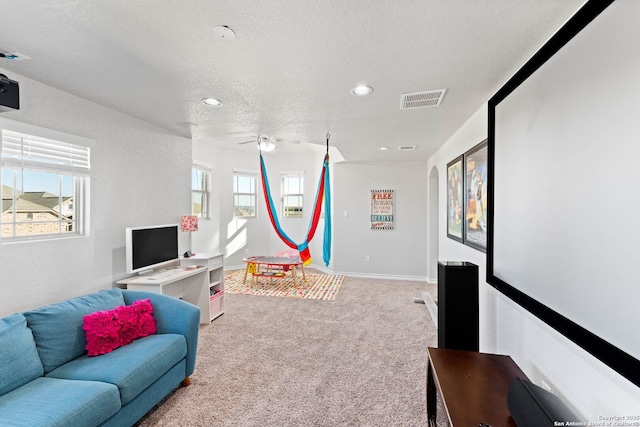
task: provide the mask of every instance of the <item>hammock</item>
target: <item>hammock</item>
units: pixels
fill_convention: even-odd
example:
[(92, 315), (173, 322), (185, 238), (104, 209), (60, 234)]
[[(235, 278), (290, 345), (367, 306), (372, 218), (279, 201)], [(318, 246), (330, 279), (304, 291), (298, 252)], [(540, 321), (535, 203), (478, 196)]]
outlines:
[(310, 265), (312, 260), (308, 245), (314, 235), (318, 225), (324, 198), (325, 215), (324, 230), (323, 253), (323, 260), (326, 266), (329, 265), (331, 254), (331, 220), (330, 197), (330, 177), (328, 164), (329, 160), (328, 146), (329, 142), (329, 134), (327, 134), (327, 152), (324, 158), (322, 170), (318, 184), (314, 207), (305, 241), (299, 244), (295, 243), (282, 229), (277, 216), (277, 212), (271, 196), (266, 169), (261, 150), (260, 153), (260, 163), (263, 191), (267, 208), (271, 222), (277, 234), (288, 247), (299, 250), (301, 259), (305, 265)]

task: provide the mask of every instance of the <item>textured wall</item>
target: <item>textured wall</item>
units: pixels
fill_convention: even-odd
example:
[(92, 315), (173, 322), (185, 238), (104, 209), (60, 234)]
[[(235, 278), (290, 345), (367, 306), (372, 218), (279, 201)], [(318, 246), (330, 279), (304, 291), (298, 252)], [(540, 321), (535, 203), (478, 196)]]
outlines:
[[(0, 73), (9, 75), (20, 83), (21, 107), (19, 111), (2, 113), (2, 117), (93, 139), (90, 214), (90, 235), (86, 237), (19, 243), (1, 243), (0, 248), (0, 316), (113, 286), (113, 282), (125, 276), (124, 228), (130, 226), (177, 223), (180, 215), (190, 212), (190, 199), (191, 141), (168, 133), (163, 130), (115, 111), (45, 85), (0, 69)], [(181, 245), (186, 248), (186, 236), (181, 236)]]
[[(384, 277), (392, 276), (410, 279), (427, 280), (427, 186), (428, 178), (426, 164), (422, 162), (381, 162), (379, 163), (342, 163), (335, 165), (333, 178), (335, 183), (333, 190), (333, 235), (334, 243), (333, 268), (335, 272)], [(393, 208), (394, 216), (394, 230), (372, 230), (370, 218), (371, 212), (371, 190), (387, 190), (394, 190)]]

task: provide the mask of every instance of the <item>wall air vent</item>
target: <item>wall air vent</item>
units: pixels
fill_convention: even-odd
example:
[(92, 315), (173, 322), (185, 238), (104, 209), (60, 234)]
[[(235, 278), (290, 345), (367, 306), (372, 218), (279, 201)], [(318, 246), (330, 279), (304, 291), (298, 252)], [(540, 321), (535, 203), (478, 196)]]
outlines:
[(403, 146), (399, 146), (398, 149), (398, 150), (403, 151), (413, 151), (416, 149), (416, 145), (407, 145)]
[(409, 109), (418, 108), (439, 106), (447, 89), (442, 89), (440, 90), (417, 92), (401, 95), (401, 100), (400, 109)]

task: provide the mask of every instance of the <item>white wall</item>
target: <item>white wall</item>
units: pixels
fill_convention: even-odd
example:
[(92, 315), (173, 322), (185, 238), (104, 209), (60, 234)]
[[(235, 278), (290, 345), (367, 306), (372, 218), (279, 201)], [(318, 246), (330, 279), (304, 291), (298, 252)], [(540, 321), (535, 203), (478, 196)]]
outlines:
[(439, 232), (439, 216), (438, 212), (439, 206), (439, 172), (437, 167), (433, 166), (429, 170), (428, 199), (428, 278), (428, 282), (433, 283), (437, 283), (437, 278), (439, 255), (438, 250), (439, 244), (438, 240)]
[[(495, 344), (493, 302), (493, 288), (485, 283), (486, 271), (486, 257), (484, 253), (447, 237), (447, 163), (459, 156), (487, 138), (487, 110), (484, 106), (470, 118), (428, 161), (428, 169), (431, 174), (438, 172), (438, 180), (437, 197), (439, 209), (437, 216), (438, 241), (437, 260), (430, 259), (431, 268), (437, 267), (437, 261), (467, 261), (478, 265), (480, 282), (479, 296), (480, 300), (480, 351), (493, 351)], [(430, 277), (437, 277), (437, 271), (430, 271)]]
[[(446, 237), (446, 164), (487, 137), (487, 106), (484, 105), (454, 134), (428, 162), (429, 171), (437, 167), (439, 174), (439, 222), (438, 251), (440, 260), (460, 260), (472, 262), (480, 266), (480, 351), (510, 355), (533, 382), (539, 385), (548, 385), (554, 393), (560, 396), (588, 421), (598, 421), (598, 416), (640, 415), (640, 389), (546, 325), (486, 283), (486, 255)], [(630, 326), (629, 333), (633, 335), (635, 326)], [(603, 283), (603, 296), (607, 291)]]
[[(338, 273), (420, 280), (426, 280), (428, 267), (427, 254), (427, 197), (428, 175), (425, 162), (381, 162), (377, 163), (337, 163), (334, 168), (333, 207), (334, 271)], [(383, 190), (387, 189), (394, 190), (394, 230), (371, 230), (371, 190)], [(370, 262), (365, 261), (366, 256), (370, 256)]]
[[(21, 107), (19, 111), (2, 113), (2, 117), (84, 137), (95, 141), (91, 156), (91, 223), (89, 236), (48, 241), (8, 244), (0, 243), (0, 316), (106, 288), (111, 288), (116, 280), (126, 277), (125, 269), (124, 228), (129, 226), (177, 223), (181, 215), (190, 212), (191, 141), (174, 135), (169, 135), (163, 130), (118, 112), (1, 69), (0, 73), (6, 74), (20, 83)], [(188, 243), (185, 237), (180, 243), (185, 249)]]
[(192, 140), (193, 154), (193, 163), (210, 171), (210, 199), (208, 205), (210, 214), (208, 218), (199, 219), (198, 232), (192, 232), (192, 249), (195, 254), (201, 253), (218, 254), (222, 253), (221, 248), (221, 241), (222, 235), (220, 226), (221, 222), (221, 213), (223, 204), (221, 198), (223, 172), (224, 168), (223, 158), (220, 150), (216, 149), (214, 145), (203, 140)]

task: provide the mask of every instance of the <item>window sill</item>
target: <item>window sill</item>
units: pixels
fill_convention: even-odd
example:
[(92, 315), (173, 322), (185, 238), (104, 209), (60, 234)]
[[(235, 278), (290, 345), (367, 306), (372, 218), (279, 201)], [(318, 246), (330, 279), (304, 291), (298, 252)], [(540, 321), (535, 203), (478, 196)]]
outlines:
[(12, 237), (0, 239), (0, 245), (9, 245), (25, 243), (64, 240), (80, 238), (88, 237), (87, 235), (74, 234), (70, 235), (44, 235), (30, 236)]

